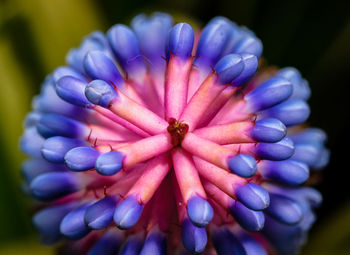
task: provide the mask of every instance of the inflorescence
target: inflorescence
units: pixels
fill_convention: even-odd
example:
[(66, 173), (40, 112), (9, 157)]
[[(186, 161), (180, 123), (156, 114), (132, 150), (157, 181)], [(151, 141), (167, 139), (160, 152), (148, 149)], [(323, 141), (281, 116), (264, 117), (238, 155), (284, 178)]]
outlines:
[(310, 95), (308, 83), (296, 69), (290, 67), (279, 69), (265, 66), (259, 61), (262, 51), (262, 42), (248, 28), (238, 26), (224, 17), (215, 17), (202, 30), (194, 31), (188, 23), (173, 24), (172, 16), (162, 13), (156, 13), (149, 17), (140, 14), (132, 20), (131, 27), (119, 24), (112, 27), (106, 34), (95, 32), (86, 37), (78, 48), (71, 50), (66, 57), (67, 65), (59, 67), (44, 80), (40, 94), (33, 101), (33, 110), (25, 120), (25, 132), (21, 139), (21, 150), (32, 158), (23, 163), (22, 171), (28, 192), (37, 200), (38, 211), (32, 220), (46, 244), (52, 244), (63, 238), (68, 239), (62, 249), (72, 254), (135, 254), (148, 255), (201, 253), (222, 255), (233, 254), (294, 254), (306, 240), (308, 231), (315, 220), (313, 208), (320, 205), (322, 198), (319, 192), (303, 184), (309, 179), (310, 170), (322, 169), (328, 162), (329, 152), (324, 146), (326, 135), (321, 129), (307, 128), (303, 124), (311, 114), (307, 101)]

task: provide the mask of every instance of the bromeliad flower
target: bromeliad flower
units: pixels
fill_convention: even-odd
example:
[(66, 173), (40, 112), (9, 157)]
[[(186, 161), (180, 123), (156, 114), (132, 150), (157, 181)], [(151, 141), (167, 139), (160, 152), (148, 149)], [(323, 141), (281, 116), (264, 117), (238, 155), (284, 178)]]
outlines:
[(167, 14), (155, 13), (151, 18), (141, 15), (134, 18), (130, 28), (119, 24), (112, 27), (106, 34), (95, 32), (85, 38), (80, 47), (69, 52), (66, 66), (57, 68), (44, 82), (41, 93), (33, 102), (33, 112), (28, 115), (21, 143), (22, 150), (32, 158), (24, 163), (22, 172), (31, 194), (42, 203), (33, 220), (45, 243), (53, 244), (64, 236), (75, 241), (66, 243), (65, 248), (71, 254), (139, 254), (143, 255), (200, 253), (213, 254), (265, 254), (269, 253), (294, 254), (304, 242), (308, 231), (315, 219), (313, 208), (321, 203), (321, 195), (311, 187), (301, 186), (309, 178), (309, 169), (320, 169), (327, 164), (329, 152), (324, 147), (326, 136), (321, 130), (302, 126), (311, 112), (306, 101), (311, 93), (308, 84), (295, 68), (273, 69), (259, 64), (262, 47), (261, 41), (249, 30), (221, 17), (214, 18), (201, 31), (195, 32), (189, 24), (179, 23), (173, 26), (172, 18)]

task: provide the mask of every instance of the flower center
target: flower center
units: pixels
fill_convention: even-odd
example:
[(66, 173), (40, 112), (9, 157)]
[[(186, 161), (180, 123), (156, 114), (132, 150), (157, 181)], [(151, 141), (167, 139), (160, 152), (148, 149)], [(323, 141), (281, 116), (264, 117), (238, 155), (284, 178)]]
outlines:
[(177, 120), (174, 118), (169, 118), (168, 123), (169, 123), (169, 127), (168, 125), (167, 130), (171, 136), (171, 142), (174, 147), (181, 146), (181, 143), (189, 129), (189, 128), (188, 124), (182, 122)]

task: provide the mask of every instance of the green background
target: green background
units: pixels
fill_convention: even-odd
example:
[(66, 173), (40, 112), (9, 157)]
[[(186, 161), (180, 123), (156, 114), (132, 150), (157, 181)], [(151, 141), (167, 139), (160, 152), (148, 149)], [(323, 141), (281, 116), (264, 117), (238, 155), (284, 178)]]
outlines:
[(301, 1), (260, 1), (256, 0), (226, 1), (179, 0), (169, 1), (154, 0), (150, 1), (134, 0), (121, 1), (115, 0), (0, 0), (0, 161), (0, 254), (53, 254), (52, 248), (41, 246), (31, 225), (31, 212), (30, 201), (21, 192), (20, 162), (25, 158), (18, 150), (18, 139), (22, 132), (22, 121), (30, 108), (31, 98), (38, 93), (40, 84), (44, 77), (56, 67), (64, 64), (64, 57), (70, 48), (78, 46), (83, 36), (97, 29), (105, 31), (114, 23), (128, 23), (133, 16), (141, 12), (165, 11), (171, 13), (180, 21), (188, 21), (201, 25), (215, 15), (223, 15), (240, 24), (247, 26), (257, 33), (264, 43), (264, 55), (269, 63), (281, 66), (296, 66), (309, 81), (313, 93), (310, 102), (312, 112), (310, 123), (326, 130), (329, 135), (328, 147), (333, 151), (330, 164), (321, 176), (322, 182), (317, 185), (324, 195), (324, 205), (318, 210), (319, 220), (311, 232), (309, 242), (303, 250), (302, 254), (350, 254), (350, 204), (348, 179), (344, 177), (349, 169), (348, 150), (349, 140), (348, 135), (350, 102), (348, 93), (350, 64), (350, 7), (348, 1), (339, 1), (325, 2), (309, 0)]

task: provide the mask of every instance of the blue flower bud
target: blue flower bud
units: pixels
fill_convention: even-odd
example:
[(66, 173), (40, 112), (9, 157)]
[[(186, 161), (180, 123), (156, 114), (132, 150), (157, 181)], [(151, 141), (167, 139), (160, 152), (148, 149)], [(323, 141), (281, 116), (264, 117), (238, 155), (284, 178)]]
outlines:
[(45, 244), (49, 245), (54, 243), (58, 241), (61, 237), (60, 228), (60, 224), (63, 218), (72, 210), (76, 207), (76, 202), (53, 206), (43, 209), (36, 213), (33, 218), (33, 224), (39, 231), (42, 236), (42, 240)]
[(94, 168), (97, 159), (100, 154), (100, 152), (95, 149), (91, 147), (77, 147), (70, 150), (66, 153), (64, 157), (64, 161), (67, 167), (72, 170), (75, 171), (84, 171), (89, 170)]
[(124, 156), (121, 152), (115, 151), (110, 151), (112, 152), (105, 153), (101, 155), (97, 158), (95, 166), (96, 170), (96, 171), (102, 175), (109, 176), (113, 175), (119, 172), (122, 168), (122, 164)]
[(21, 173), (27, 183), (29, 183), (36, 177), (44, 173), (55, 172), (59, 172), (68, 171), (68, 170), (64, 165), (56, 164), (49, 163), (49, 162), (41, 158), (39, 159), (31, 159), (24, 162), (21, 167)]
[(262, 211), (256, 211), (249, 209), (241, 203), (237, 201), (230, 206), (230, 211), (235, 220), (240, 224), (240, 226), (249, 231), (254, 232), (260, 231), (263, 228), (265, 220), (264, 215)]
[(327, 137), (326, 133), (322, 130), (317, 128), (307, 128), (301, 132), (289, 135), (289, 136), (293, 141), (295, 143), (304, 143), (321, 144), (325, 143), (327, 141)]
[(251, 54), (245, 53), (241, 53), (243, 54), (240, 54), (243, 60), (244, 64), (244, 68), (240, 75), (239, 75), (231, 82), (235, 85), (233, 86), (240, 86), (240, 85), (247, 80), (255, 73), (258, 66), (258, 60), (256, 56)]
[(221, 227), (220, 229), (215, 229), (217, 230), (212, 231), (211, 236), (214, 247), (218, 255), (225, 255), (229, 254), (242, 255), (246, 255), (246, 253), (242, 245), (233, 233), (225, 227)]
[(287, 197), (275, 194), (270, 194), (270, 204), (266, 211), (270, 216), (279, 221), (282, 223), (291, 225), (296, 224), (302, 219), (303, 215), (301, 207), (299, 206), (297, 202)]
[(303, 183), (308, 179), (309, 175), (309, 169), (306, 164), (289, 159), (288, 160), (278, 161), (270, 161), (266, 160), (262, 161), (259, 165), (259, 170), (263, 177), (269, 180), (278, 182), (283, 184), (292, 185), (299, 185)]
[(165, 61), (161, 58), (164, 54), (166, 42), (166, 38), (173, 22), (172, 17), (165, 13), (156, 12), (149, 18), (142, 14), (137, 16), (132, 20), (131, 25), (138, 39), (141, 50), (143, 54), (151, 64), (153, 66), (157, 67), (161, 66), (165, 67)]
[(251, 133), (252, 138), (260, 142), (272, 143), (277, 142), (284, 138), (287, 132), (287, 128), (286, 127), (280, 120), (272, 118), (267, 118), (256, 121)]
[(200, 197), (195, 195), (189, 199), (187, 206), (187, 209), (188, 215), (193, 224), (198, 227), (204, 227), (209, 224), (213, 217), (214, 212), (210, 204), (204, 199)]
[(123, 229), (128, 229), (134, 226), (138, 221), (141, 216), (144, 206), (139, 203), (134, 196), (130, 196), (123, 200), (117, 205), (117, 206), (114, 213), (113, 219), (118, 228)]
[(302, 162), (306, 164), (311, 167), (315, 164), (320, 160), (320, 154), (321, 154), (323, 150), (323, 146), (312, 144), (307, 144), (298, 143), (300, 144), (295, 144), (295, 152), (291, 158), (291, 159)]
[(247, 32), (243, 32), (242, 34), (244, 34), (241, 39), (237, 42), (233, 50), (231, 51), (234, 53), (247, 53), (252, 54), (258, 57), (260, 57), (262, 53), (263, 47), (261, 40), (256, 37), (256, 36), (252, 34)]
[[(46, 113), (55, 113), (74, 118), (74, 119), (81, 120), (85, 119), (88, 114), (87, 109), (82, 108), (80, 103), (79, 106), (70, 103), (64, 100), (60, 97), (56, 91), (56, 86), (53, 82), (50, 76), (46, 80), (41, 90), (41, 94), (34, 99), (33, 105), (34, 109), (39, 112)], [(86, 99), (82, 99), (84, 102), (80, 102), (85, 106), (84, 101)], [(69, 85), (68, 85), (67, 89), (70, 90)], [(69, 98), (67, 94), (65, 98)], [(68, 93), (70, 92), (64, 91)]]
[(290, 99), (269, 109), (263, 112), (263, 116), (276, 118), (282, 121), (287, 127), (300, 124), (301, 123), (305, 121), (306, 121), (310, 114), (310, 110), (308, 104), (304, 101), (300, 99)]
[(140, 253), (140, 255), (146, 255), (150, 254), (155, 255), (166, 255), (167, 250), (166, 237), (161, 233), (157, 231), (152, 231), (148, 234), (143, 247)]
[(177, 23), (169, 32), (169, 34), (167, 40), (167, 47), (166, 52), (168, 59), (169, 57), (169, 52), (182, 58), (182, 59), (186, 59), (190, 57), (191, 55), (194, 42), (194, 32), (192, 28), (189, 24), (185, 23)]
[(81, 74), (72, 68), (66, 66), (62, 66), (55, 69), (52, 74), (52, 78), (54, 83), (57, 83), (58, 80), (65, 76), (70, 76), (79, 79), (83, 81), (86, 81), (86, 78)]
[(197, 254), (198, 254), (204, 251), (207, 243), (207, 234), (205, 228), (199, 228), (192, 224), (190, 220), (186, 218), (182, 223), (181, 233), (182, 239), (183, 244), (186, 249), (192, 253)]
[(90, 103), (86, 98), (84, 93), (87, 83), (79, 79), (75, 78), (71, 76), (65, 76), (63, 77), (57, 81), (56, 89), (57, 95), (67, 102), (75, 105), (85, 107), (91, 104)]
[(298, 70), (292, 67), (288, 67), (281, 69), (277, 74), (278, 76), (283, 77), (290, 81), (292, 83), (293, 87), (293, 92), (291, 96), (291, 98), (299, 98), (297, 99), (307, 100), (310, 96), (310, 89), (308, 84), (307, 81), (303, 80)]
[(23, 124), (24, 128), (27, 128), (32, 127), (36, 125), (40, 119), (42, 115), (41, 113), (35, 112), (31, 112), (26, 115), (28, 116), (26, 116)]
[(113, 229), (109, 229), (111, 230), (106, 231), (103, 235), (94, 245), (89, 251), (87, 255), (94, 255), (107, 254), (105, 255), (114, 254), (118, 254), (119, 251), (123, 241), (123, 238), (122, 234), (117, 231), (119, 230)]
[(274, 143), (259, 143), (256, 147), (256, 153), (260, 158), (265, 159), (278, 161), (280, 160), (284, 160), (289, 158), (293, 155), (294, 151), (294, 144), (291, 139), (287, 138), (289, 137), (284, 137), (283, 139), (278, 142)]
[(94, 229), (103, 229), (109, 226), (110, 224), (113, 220), (113, 216), (116, 206), (117, 200), (115, 197), (109, 196), (98, 201), (87, 208), (84, 218), (85, 223), (89, 228)]
[(93, 79), (98, 79), (103, 80), (109, 83), (117, 85), (117, 86), (123, 84), (123, 78), (115, 65), (111, 59), (102, 52), (98, 51), (90, 51), (86, 56), (84, 60), (84, 67), (88, 75)]
[(130, 28), (126, 26), (121, 24), (117, 24), (110, 28), (107, 34), (108, 39), (110, 43), (115, 56), (120, 64), (124, 69), (127, 73), (135, 70), (140, 71), (140, 69), (145, 69), (144, 61), (139, 47), (139, 43), (135, 34)]
[(220, 59), (217, 63), (214, 68), (218, 75), (218, 79), (219, 83), (224, 84), (228, 84), (230, 83), (237, 77), (241, 74), (245, 66), (245, 65), (242, 58), (239, 54), (229, 54)]
[(268, 255), (268, 254), (264, 247), (253, 237), (245, 233), (241, 232), (239, 236), (237, 237), (238, 239), (241, 243), (245, 250), (247, 255)]
[(231, 27), (230, 23), (222, 19), (215, 19), (206, 25), (201, 34), (198, 43), (196, 54), (199, 58), (195, 61), (201, 63), (206, 63), (206, 65), (213, 65), (217, 62), (221, 55), (221, 53), (225, 46), (227, 42), (230, 35)]
[(70, 50), (68, 53), (66, 57), (66, 62), (71, 66), (78, 70), (82, 73), (86, 72), (85, 71), (83, 67), (83, 62), (86, 55), (89, 51), (97, 50), (105, 52), (107, 54), (109, 54), (109, 49), (108, 42), (104, 34), (105, 33), (99, 32), (101, 31), (96, 31), (85, 37), (79, 48)]
[(35, 127), (31, 127), (26, 129), (24, 133), (20, 139), (20, 148), (22, 152), (26, 154), (35, 158), (41, 158), (41, 148), (45, 142), (44, 138), (39, 135), (36, 128)]
[(63, 219), (60, 225), (60, 231), (62, 234), (70, 239), (77, 240), (82, 238), (87, 235), (90, 231), (87, 227), (84, 222), (84, 217), (86, 210), (90, 205), (92, 203), (86, 203), (75, 209), (66, 215)]
[(120, 253), (120, 255), (139, 255), (141, 250), (143, 246), (143, 237), (142, 239), (140, 235), (134, 234), (136, 235), (129, 236), (124, 245)]
[(228, 165), (230, 170), (235, 174), (242, 177), (249, 177), (254, 176), (257, 170), (256, 160), (251, 156), (243, 154), (238, 154), (237, 156), (229, 157), (228, 160)]
[(59, 114), (49, 113), (47, 114), (43, 114), (36, 125), (38, 131), (43, 137), (48, 138), (54, 136), (61, 136), (73, 138), (83, 139), (87, 137), (90, 131), (90, 129), (83, 123), (73, 119), (64, 116)]
[(330, 151), (327, 149), (323, 149), (319, 156), (319, 160), (318, 161), (313, 163), (312, 168), (316, 170), (318, 170), (322, 169), (329, 163), (330, 157)]
[(45, 140), (45, 141), (42, 147), (41, 152), (43, 157), (50, 162), (55, 163), (64, 163), (64, 157), (67, 152), (72, 149), (76, 147), (82, 146), (86, 146), (87, 142), (81, 140), (59, 136), (54, 136), (56, 137), (51, 137)]
[(256, 88), (249, 93), (244, 97), (252, 111), (253, 112), (258, 112), (271, 107), (286, 100), (292, 94), (293, 88), (292, 84), (287, 80), (283, 78), (277, 77), (273, 77), (264, 82)]
[(52, 200), (60, 198), (64, 196), (75, 192), (80, 189), (80, 179), (75, 174), (67, 172), (52, 172), (50, 173), (45, 173), (36, 177), (30, 184), (31, 193), (37, 198), (41, 200)]
[(108, 108), (110, 104), (118, 95), (114, 88), (103, 80), (95, 80), (91, 82), (90, 82), (86, 88), (85, 91), (86, 98), (92, 103), (103, 107)]
[(252, 183), (248, 183), (248, 184), (241, 186), (236, 189), (236, 195), (239, 201), (243, 204), (250, 209), (255, 210), (263, 210), (268, 207), (270, 202), (270, 198), (268, 193), (264, 188), (259, 185)]

